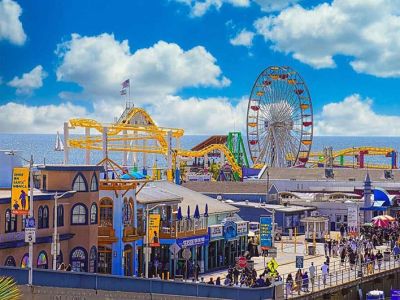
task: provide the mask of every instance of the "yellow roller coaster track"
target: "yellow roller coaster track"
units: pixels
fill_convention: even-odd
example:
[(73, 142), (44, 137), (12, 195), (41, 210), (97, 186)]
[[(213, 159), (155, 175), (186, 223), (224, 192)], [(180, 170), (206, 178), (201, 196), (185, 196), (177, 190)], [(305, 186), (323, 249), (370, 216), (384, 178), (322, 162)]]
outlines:
[(215, 150), (219, 150), (219, 151), (224, 153), (225, 157), (231, 166), (233, 171), (237, 173), (241, 178), (242, 176), (242, 171), (241, 167), (237, 164), (235, 159), (233, 155), (229, 149), (223, 144), (212, 144), (202, 149), (197, 151), (183, 150), (179, 150), (177, 151), (177, 155), (187, 157), (201, 157)]
[[(367, 152), (367, 155), (374, 155), (379, 156), (386, 155), (396, 150), (394, 148), (384, 147), (376, 147), (362, 146), (364, 147), (359, 147), (340, 149), (342, 150), (333, 151), (332, 154), (333, 158), (335, 158), (341, 156), (350, 156), (359, 155), (361, 151), (362, 152)], [(324, 156), (324, 152), (311, 152), (308, 157), (317, 157)]]

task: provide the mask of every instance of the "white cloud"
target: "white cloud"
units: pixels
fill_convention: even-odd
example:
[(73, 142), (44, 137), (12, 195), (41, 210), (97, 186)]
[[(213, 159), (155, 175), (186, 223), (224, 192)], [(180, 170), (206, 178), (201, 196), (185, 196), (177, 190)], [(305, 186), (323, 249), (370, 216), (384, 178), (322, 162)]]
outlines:
[(2, 0), (0, 3), (0, 40), (7, 40), (14, 44), (19, 45), (23, 45), (26, 40), (26, 35), (23, 29), (22, 23), (19, 19), (22, 13), (22, 10), (19, 4), (14, 1), (10, 0)]
[(250, 0), (176, 0), (177, 2), (185, 4), (190, 7), (190, 15), (193, 17), (200, 17), (202, 16), (211, 9), (214, 9), (219, 10), (222, 6), (224, 3), (230, 4), (236, 7), (246, 7), (250, 6)]
[(8, 81), (8, 85), (17, 89), (16, 92), (21, 95), (30, 95), (34, 90), (39, 88), (43, 86), (43, 80), (47, 77), (47, 73), (46, 73), (41, 65), (38, 65), (28, 73), (24, 73), (20, 79), (16, 75), (9, 83)]
[(339, 102), (330, 103), (324, 106), (321, 113), (316, 116), (316, 127), (315, 129), (316, 135), (360, 136), (400, 136), (400, 116), (379, 114), (374, 111), (372, 106), (373, 102), (370, 98), (362, 99), (359, 94), (354, 94), (347, 97), (343, 100)]
[(261, 8), (262, 11), (266, 12), (270, 12), (279, 11), (300, 1), (301, 0), (254, 0)]
[(222, 87), (230, 85), (230, 80), (223, 76), (220, 68), (216, 63), (216, 59), (201, 45), (185, 51), (178, 44), (160, 41), (148, 48), (140, 49), (132, 54), (127, 40), (120, 42), (115, 40), (114, 36), (105, 33), (98, 36), (83, 37), (73, 33), (71, 40), (59, 45), (57, 52), (61, 62), (57, 70), (57, 80), (75, 82), (83, 88), (85, 93), (89, 95), (95, 100), (115, 97), (118, 95), (121, 82), (127, 78), (131, 79), (132, 94), (143, 103), (147, 102), (144, 97), (151, 96), (154, 100), (159, 96), (174, 93), (186, 87)]
[(240, 31), (234, 38), (230, 39), (230, 43), (235, 46), (242, 46), (251, 47), (252, 45), (253, 38), (255, 34), (245, 29), (244, 29)]
[(57, 130), (62, 132), (63, 126), (63, 122), (71, 118), (83, 116), (87, 114), (85, 108), (68, 103), (56, 105), (30, 106), (13, 102), (9, 102), (6, 104), (0, 106), (0, 132), (5, 133), (55, 133)]
[(350, 63), (354, 70), (360, 73), (365, 73), (381, 77), (400, 77), (400, 18), (398, 6), (398, 0), (334, 0), (331, 4), (323, 3), (310, 9), (306, 9), (298, 5), (285, 9), (276, 16), (268, 16), (258, 19), (254, 24), (259, 34), (263, 35), (265, 40), (272, 43), (272, 48), (287, 54), (291, 53), (295, 59), (317, 68), (332, 68), (336, 66), (334, 58), (338, 54), (352, 57), (353, 59)]

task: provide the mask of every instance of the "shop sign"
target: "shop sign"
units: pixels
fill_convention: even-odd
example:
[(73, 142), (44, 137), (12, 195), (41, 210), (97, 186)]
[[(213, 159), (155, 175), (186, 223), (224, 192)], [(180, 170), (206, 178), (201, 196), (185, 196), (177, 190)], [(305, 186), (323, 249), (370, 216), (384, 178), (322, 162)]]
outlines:
[(247, 221), (244, 221), (240, 222), (236, 222), (237, 228), (237, 235), (247, 235), (248, 233), (248, 223)]
[(347, 224), (348, 228), (352, 229), (352, 231), (356, 228), (358, 227), (358, 209), (357, 205), (352, 205), (348, 207), (348, 220)]
[(267, 249), (271, 247), (272, 247), (272, 216), (261, 216), (260, 219), (260, 245), (262, 249)]
[(188, 247), (198, 246), (207, 245), (209, 241), (209, 237), (208, 235), (204, 235), (204, 236), (191, 237), (189, 238), (177, 239), (177, 242), (178, 246), (185, 248)]
[(11, 203), (12, 214), (19, 215), (27, 215), (29, 212), (28, 186), (29, 176), (29, 168), (13, 168), (12, 186), (12, 190)]
[(221, 225), (211, 225), (213, 226), (209, 226), (209, 231), (210, 239), (222, 238), (223, 236), (223, 226)]
[(224, 236), (227, 240), (235, 238), (237, 235), (237, 227), (235, 222), (233, 221), (226, 221), (224, 225)]

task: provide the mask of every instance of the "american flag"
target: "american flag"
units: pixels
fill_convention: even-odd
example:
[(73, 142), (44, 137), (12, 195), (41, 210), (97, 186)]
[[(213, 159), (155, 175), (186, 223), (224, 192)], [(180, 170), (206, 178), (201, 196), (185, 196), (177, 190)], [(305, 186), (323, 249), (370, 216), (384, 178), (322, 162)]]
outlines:
[(120, 91), (120, 95), (126, 95), (126, 91), (127, 90), (123, 89)]
[(122, 87), (125, 88), (129, 86), (130, 84), (130, 80), (128, 79), (126, 80), (122, 83)]

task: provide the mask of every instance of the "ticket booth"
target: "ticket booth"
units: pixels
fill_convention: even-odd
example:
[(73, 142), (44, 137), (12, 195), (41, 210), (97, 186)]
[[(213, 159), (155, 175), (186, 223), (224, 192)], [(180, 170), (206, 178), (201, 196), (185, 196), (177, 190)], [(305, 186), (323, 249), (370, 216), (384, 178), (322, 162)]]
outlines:
[(305, 239), (310, 242), (314, 240), (314, 239), (319, 242), (324, 242), (326, 236), (329, 236), (330, 232), (329, 221), (329, 217), (317, 216), (315, 217), (308, 217), (301, 219), (301, 223), (305, 224), (304, 225), (305, 231)]

